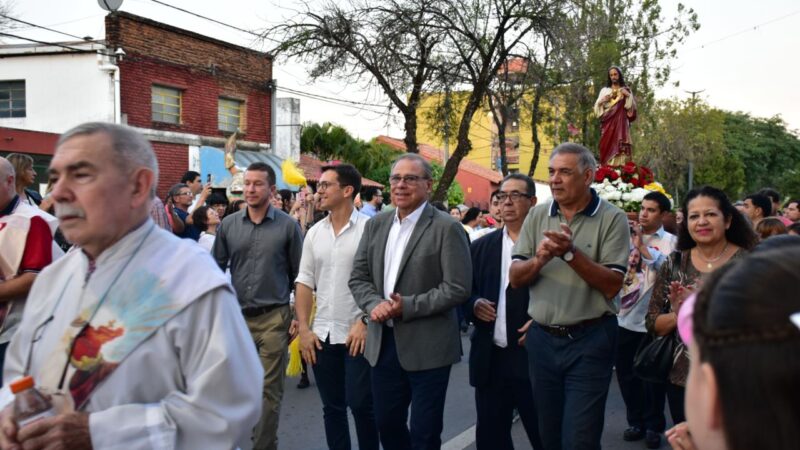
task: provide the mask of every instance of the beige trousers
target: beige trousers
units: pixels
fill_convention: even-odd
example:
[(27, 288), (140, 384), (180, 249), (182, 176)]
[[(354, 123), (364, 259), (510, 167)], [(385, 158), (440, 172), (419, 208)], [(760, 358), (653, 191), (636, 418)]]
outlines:
[(277, 450), (277, 435), (280, 409), (284, 388), (284, 379), (288, 358), (287, 354), (288, 346), (288, 331), (291, 320), (291, 314), (289, 305), (274, 308), (263, 315), (250, 318), (244, 317), (254, 341), (264, 370), (262, 401), (262, 415), (254, 430), (253, 442), (255, 450)]

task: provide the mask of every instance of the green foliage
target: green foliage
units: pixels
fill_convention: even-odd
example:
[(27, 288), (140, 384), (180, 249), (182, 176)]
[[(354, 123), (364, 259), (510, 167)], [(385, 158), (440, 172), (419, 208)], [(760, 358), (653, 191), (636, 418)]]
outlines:
[(640, 117), (633, 138), (634, 157), (637, 161), (651, 167), (656, 174), (656, 178), (666, 186), (667, 190), (681, 196), (686, 191), (689, 162), (693, 162), (695, 171), (694, 185), (709, 184), (724, 190), (729, 196), (736, 197), (744, 186), (745, 168), (741, 160), (726, 147), (723, 139), (725, 126), (724, 113), (702, 102), (695, 102), (688, 100), (666, 99), (655, 102), (648, 116)]
[(743, 193), (751, 193), (765, 187), (773, 187), (786, 196), (800, 194), (800, 183), (798, 175), (800, 171), (800, 139), (786, 128), (785, 122), (778, 116), (770, 118), (755, 118), (743, 112), (725, 112), (725, 129), (724, 138), (725, 144), (736, 158), (742, 161), (746, 169), (746, 178), (743, 188)]
[[(377, 169), (389, 164), (396, 152), (388, 146), (373, 141), (366, 142), (350, 135), (343, 127), (327, 123), (322, 124), (308, 123), (303, 126), (301, 137), (301, 152), (315, 155), (322, 160), (330, 160), (337, 159), (354, 165), (362, 175), (375, 181), (384, 182), (367, 175)], [(388, 174), (386, 180), (388, 186)]]
[(640, 118), (634, 131), (634, 153), (636, 161), (651, 167), (655, 172), (658, 180), (665, 184), (668, 191), (676, 193), (680, 196), (686, 191), (689, 162), (694, 162), (695, 175), (694, 186), (709, 184), (721, 188), (732, 198), (738, 198), (766, 187), (774, 187), (786, 197), (800, 195), (800, 139), (787, 129), (781, 117), (765, 118), (754, 118), (745, 113), (724, 111), (712, 108), (704, 102), (687, 100), (666, 99), (656, 101), (649, 115)]

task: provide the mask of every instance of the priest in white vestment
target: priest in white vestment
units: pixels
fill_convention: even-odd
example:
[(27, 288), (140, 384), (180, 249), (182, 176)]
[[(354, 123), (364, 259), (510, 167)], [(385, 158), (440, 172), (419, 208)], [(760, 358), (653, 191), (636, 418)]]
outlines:
[(5, 407), (0, 418), (0, 447), (6, 449), (20, 444), (41, 449), (45, 443), (68, 449), (214, 449), (251, 448), (251, 432), (261, 413), (261, 395), (263, 371), (230, 284), (207, 252), (191, 242), (182, 240), (156, 226), (149, 217), (150, 200), (158, 173), (156, 159), (148, 142), (131, 128), (92, 122), (72, 129), (60, 138), (50, 169), (56, 211), (64, 236), (77, 247), (41, 272), (33, 284), (18, 332), (9, 347), (3, 378), (5, 384), (24, 375), (32, 375), (38, 388), (51, 393), (61, 413), (17, 429), (11, 407)]

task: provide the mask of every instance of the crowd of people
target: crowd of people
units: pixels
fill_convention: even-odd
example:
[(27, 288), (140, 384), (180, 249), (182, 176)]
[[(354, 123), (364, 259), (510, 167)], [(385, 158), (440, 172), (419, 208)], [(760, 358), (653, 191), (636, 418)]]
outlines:
[[(29, 374), (54, 403), (55, 415), (18, 427), (11, 404), (0, 414), (0, 448), (276, 448), (290, 342), (296, 339), (304, 367), (299, 387), (308, 387), (311, 369), (323, 408), (323, 427), (329, 449), (351, 449), (349, 414), (354, 419), (358, 449), (439, 449), (451, 366), (462, 359), (461, 334), (473, 327), (468, 358), (470, 385), (474, 387), (477, 449), (514, 449), (510, 428), (518, 414), (531, 449), (599, 449), (608, 393), (614, 372), (624, 401), (628, 427), (620, 438), (660, 449), (664, 437), (678, 450), (793, 448), (794, 427), (800, 420), (797, 379), (800, 374), (800, 297), (790, 294), (800, 278), (800, 203), (767, 188), (733, 203), (720, 189), (707, 186), (690, 191), (679, 206), (658, 191), (647, 194), (635, 219), (604, 200), (591, 188), (597, 163), (590, 150), (569, 142), (554, 148), (549, 161), (549, 183), (553, 198), (539, 204), (534, 180), (522, 174), (509, 174), (491, 196), (489, 210), (430, 201), (433, 180), (431, 164), (417, 154), (401, 154), (392, 166), (387, 197), (379, 188), (362, 186), (361, 174), (350, 164), (324, 166), (314, 189), (278, 190), (275, 170), (265, 163), (253, 163), (244, 170), (242, 193), (215, 189), (190, 170), (160, 199), (156, 194), (160, 171), (148, 140), (129, 127), (89, 122), (61, 135), (48, 171), (49, 184), (44, 198), (30, 188), (36, 177), (31, 158), (16, 154), (0, 160), (0, 354), (4, 385)], [(664, 412), (668, 405), (672, 426), (669, 430)]]

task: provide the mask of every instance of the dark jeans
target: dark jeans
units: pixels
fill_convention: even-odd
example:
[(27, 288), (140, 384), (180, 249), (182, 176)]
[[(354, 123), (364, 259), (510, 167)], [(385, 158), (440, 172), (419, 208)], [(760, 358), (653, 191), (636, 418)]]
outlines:
[[(511, 431), (513, 416), (513, 409), (517, 409), (529, 440), (531, 448), (538, 450), (542, 448), (538, 427), (538, 423), (530, 380), (517, 378), (507, 375), (513, 371), (509, 368), (513, 361), (509, 354), (510, 350), (497, 347), (493, 347), (492, 358), (490, 362), (491, 372), (489, 381), (486, 385), (475, 387), (475, 395), (477, 416), (476, 435), (476, 449), (481, 450), (509, 450), (514, 449)], [(515, 341), (510, 345), (516, 345)]]
[(599, 450), (604, 423), (605, 405), (610, 384), (617, 343), (617, 321), (615, 316), (609, 316), (598, 323), (572, 332), (570, 336), (560, 337), (549, 334), (537, 325), (532, 326), (527, 335), (526, 347), (528, 351), (530, 371), (543, 448), (547, 450)]
[[(445, 398), (451, 365), (433, 369), (417, 371), (406, 371), (401, 367), (397, 354), (393, 329), (384, 325), (379, 359), (372, 370), (372, 386), (375, 414), (382, 446), (385, 450), (440, 449)], [(410, 429), (407, 425), (409, 405), (411, 406)]]
[(673, 425), (686, 421), (685, 414), (685, 387), (675, 385), (671, 383), (649, 383), (654, 401), (654, 410), (660, 413), (661, 422), (662, 426), (660, 431), (665, 430), (665, 421), (663, 412), (665, 405), (665, 399), (668, 402)]
[(660, 391), (660, 410), (656, 406), (659, 402), (654, 399), (659, 391), (653, 388), (650, 383), (644, 381), (635, 376), (633, 372), (633, 360), (640, 343), (647, 333), (632, 331), (619, 326), (617, 354), (615, 364), (618, 383), (626, 408), (627, 421), (629, 426), (652, 431), (663, 432), (665, 428), (664, 409), (664, 391)]
[(323, 405), (324, 420), (327, 444), (330, 449), (347, 450), (351, 448), (347, 411), (348, 405), (354, 417), (359, 449), (377, 450), (379, 446), (378, 434), (373, 411), (369, 364), (363, 356), (352, 357), (344, 344), (330, 344), (330, 339), (322, 343), (322, 350), (317, 351), (317, 362), (313, 367), (315, 378)]

